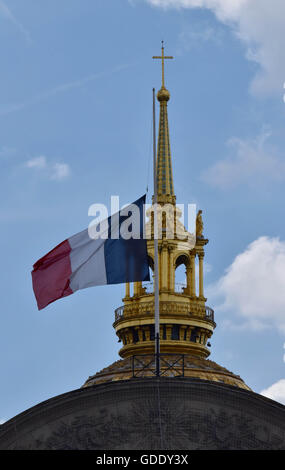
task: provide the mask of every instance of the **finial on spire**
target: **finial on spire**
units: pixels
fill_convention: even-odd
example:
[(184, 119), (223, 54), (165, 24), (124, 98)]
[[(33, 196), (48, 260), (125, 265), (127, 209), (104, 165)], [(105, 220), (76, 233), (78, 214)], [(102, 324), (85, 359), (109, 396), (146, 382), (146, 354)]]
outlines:
[(162, 42), (162, 46), (161, 48), (162, 52), (161, 56), (153, 56), (153, 59), (161, 59), (162, 61), (162, 88), (165, 88), (164, 71), (164, 60), (167, 59), (173, 59), (173, 56), (164, 56), (164, 42), (162, 39), (161, 44)]

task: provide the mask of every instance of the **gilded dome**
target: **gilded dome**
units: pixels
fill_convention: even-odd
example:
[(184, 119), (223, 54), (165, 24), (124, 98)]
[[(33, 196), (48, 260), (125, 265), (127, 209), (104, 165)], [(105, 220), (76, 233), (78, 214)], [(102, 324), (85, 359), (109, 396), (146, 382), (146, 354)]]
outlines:
[[(146, 355), (144, 356), (138, 356), (139, 361), (133, 362), (133, 357), (129, 357), (117, 361), (88, 378), (81, 388), (83, 388), (103, 383), (131, 379), (135, 377), (154, 377), (155, 373), (154, 361), (154, 355)], [(223, 367), (210, 360), (195, 356), (184, 355), (184, 378), (200, 379), (238, 387), (245, 390), (251, 390), (239, 376), (234, 374)], [(162, 355), (161, 366), (161, 377), (176, 377), (182, 375), (183, 367), (181, 361), (181, 355)], [(173, 367), (168, 367), (169, 364), (173, 364)]]

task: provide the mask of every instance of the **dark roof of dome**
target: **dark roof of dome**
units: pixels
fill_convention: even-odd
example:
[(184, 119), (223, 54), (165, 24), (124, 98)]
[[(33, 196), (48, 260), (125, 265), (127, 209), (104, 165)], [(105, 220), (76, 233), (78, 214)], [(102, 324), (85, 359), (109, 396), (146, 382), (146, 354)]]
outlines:
[(75, 390), (45, 401), (22, 413), (0, 426), (0, 449), (101, 449), (105, 450), (140, 449), (189, 449), (285, 449), (285, 406), (248, 390), (216, 382), (192, 378), (147, 377), (147, 378), (126, 380), (104, 383)]

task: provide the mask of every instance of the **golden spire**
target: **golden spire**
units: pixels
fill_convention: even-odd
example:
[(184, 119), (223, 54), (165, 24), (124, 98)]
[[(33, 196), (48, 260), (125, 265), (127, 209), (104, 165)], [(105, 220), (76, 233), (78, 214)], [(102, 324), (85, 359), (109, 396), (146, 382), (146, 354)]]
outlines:
[[(158, 257), (156, 253), (154, 235), (154, 212), (151, 207), (146, 215), (150, 218), (145, 227), (149, 264), (153, 272), (156, 257), (159, 271), (154, 283), (146, 284), (141, 282), (127, 283), (123, 305), (116, 310), (114, 326), (117, 335), (122, 345), (119, 354), (123, 358), (144, 354), (152, 354), (156, 351), (155, 342), (156, 323), (155, 308), (155, 289), (159, 294), (160, 314), (159, 318), (160, 338), (160, 350), (162, 354), (186, 354), (204, 359), (210, 354), (209, 341), (215, 328), (214, 313), (212, 309), (206, 306), (206, 299), (204, 295), (204, 277), (203, 273), (204, 247), (209, 241), (203, 236), (203, 223), (200, 212), (197, 218), (197, 238), (187, 232), (180, 218), (181, 213), (175, 202), (171, 164), (171, 160), (167, 116), (167, 103), (170, 95), (164, 84), (164, 49), (162, 43), (162, 53), (160, 57), (162, 61), (162, 85), (157, 96), (160, 106), (160, 117), (157, 162), (158, 202), (162, 207), (158, 209), (158, 222), (160, 226), (158, 244)], [(185, 269), (184, 285), (177, 283), (177, 268), (184, 265)]]
[(175, 204), (175, 200), (172, 169), (169, 133), (167, 107), (167, 103), (170, 98), (170, 93), (165, 87), (164, 60), (167, 59), (173, 59), (173, 56), (164, 56), (164, 45), (162, 40), (162, 51), (161, 56), (153, 56), (153, 59), (161, 59), (162, 63), (162, 85), (160, 90), (158, 91), (157, 98), (160, 103), (159, 135), (158, 138), (157, 163), (157, 185), (158, 203), (171, 203)]

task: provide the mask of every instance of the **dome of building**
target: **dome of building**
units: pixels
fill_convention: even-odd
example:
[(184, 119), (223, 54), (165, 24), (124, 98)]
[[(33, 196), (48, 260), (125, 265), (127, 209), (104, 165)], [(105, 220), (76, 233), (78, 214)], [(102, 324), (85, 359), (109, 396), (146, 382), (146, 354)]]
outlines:
[(33, 407), (0, 426), (0, 449), (17, 450), (115, 450), (119, 451), (130, 450), (252, 450), (280, 450), (285, 448), (285, 406), (248, 390), (216, 382), (191, 378), (152, 377), (154, 378), (138, 378), (108, 382), (75, 390), (50, 399)]

